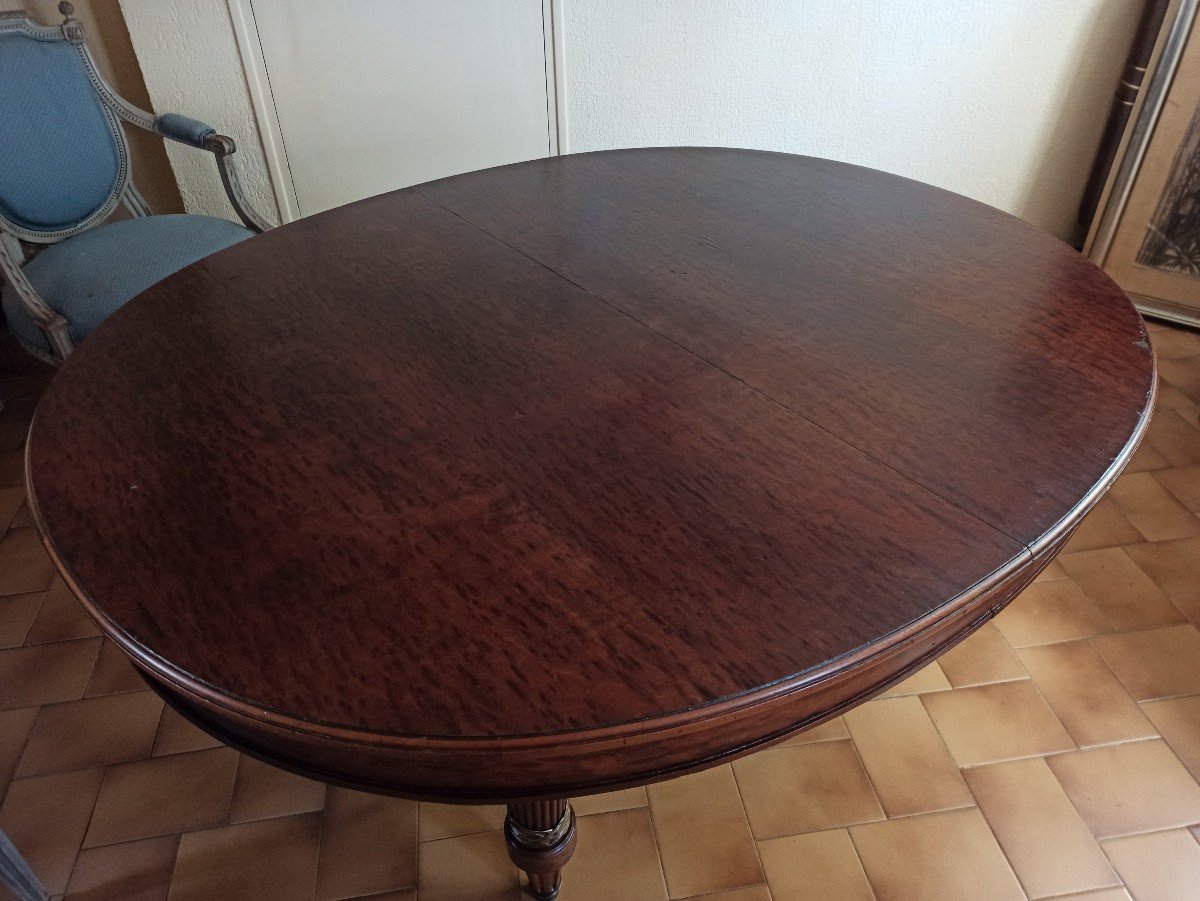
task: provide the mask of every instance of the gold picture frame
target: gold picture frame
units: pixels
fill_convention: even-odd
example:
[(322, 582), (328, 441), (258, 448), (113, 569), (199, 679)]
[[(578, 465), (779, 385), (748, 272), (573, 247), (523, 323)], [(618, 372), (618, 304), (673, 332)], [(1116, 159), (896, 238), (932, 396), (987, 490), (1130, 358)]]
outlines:
[(1198, 0), (1176, 0), (1168, 10), (1149, 65), (1143, 89), (1135, 105), (1084, 246), (1084, 253), (1105, 271), (1128, 293), (1138, 308), (1147, 315), (1200, 327), (1200, 29), (1197, 22)]

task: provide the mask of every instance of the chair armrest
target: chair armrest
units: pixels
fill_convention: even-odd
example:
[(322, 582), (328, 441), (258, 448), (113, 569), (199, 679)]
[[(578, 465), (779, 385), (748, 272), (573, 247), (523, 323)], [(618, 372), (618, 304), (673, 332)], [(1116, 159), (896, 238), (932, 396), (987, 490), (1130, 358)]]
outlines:
[(216, 134), (216, 130), (213, 126), (190, 117), (175, 113), (166, 113), (156, 117), (154, 121), (154, 129), (160, 134), (167, 138), (199, 148), (203, 148), (205, 139)]
[(245, 196), (230, 159), (237, 149), (232, 138), (218, 134), (213, 127), (201, 121), (177, 113), (168, 113), (153, 117), (128, 103), (111, 91), (105, 96), (119, 116), (133, 124), (175, 141), (210, 152), (214, 155), (225, 192), (235, 212), (248, 229), (260, 233), (274, 226), (256, 212)]
[(213, 154), (227, 196), (236, 213), (250, 230), (260, 233), (273, 228), (272, 224), (259, 215), (247, 199), (241, 185), (231, 159), (236, 150), (236, 144), (232, 138), (215, 132), (204, 138), (202, 147)]

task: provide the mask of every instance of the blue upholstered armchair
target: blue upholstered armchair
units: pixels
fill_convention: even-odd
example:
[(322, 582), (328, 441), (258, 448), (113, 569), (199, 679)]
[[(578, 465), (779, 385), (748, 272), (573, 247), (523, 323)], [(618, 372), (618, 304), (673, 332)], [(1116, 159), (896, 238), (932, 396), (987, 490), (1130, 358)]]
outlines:
[[(0, 13), (0, 271), (3, 275), (0, 300), (11, 331), (33, 354), (58, 363), (94, 328), (134, 295), (184, 266), (270, 227), (246, 204), (231, 165), (234, 142), (203, 123), (178, 114), (150, 115), (120, 98), (97, 72), (70, 3), (59, 3), (65, 20), (61, 26), (39, 26), (22, 13)], [(128, 147), (120, 120), (213, 154), (228, 197), (245, 227), (223, 219), (196, 215), (152, 215), (131, 179)], [(102, 224), (120, 205), (130, 213), (129, 219)]]

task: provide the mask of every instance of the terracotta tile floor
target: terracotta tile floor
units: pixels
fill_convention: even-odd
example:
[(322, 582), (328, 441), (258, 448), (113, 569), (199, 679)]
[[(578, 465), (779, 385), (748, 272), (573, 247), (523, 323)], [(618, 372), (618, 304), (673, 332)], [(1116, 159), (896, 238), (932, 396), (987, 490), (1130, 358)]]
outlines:
[[(579, 843), (562, 900), (700, 898), (716, 901), (794, 901), (804, 899), (1200, 898), (1200, 407), (1200, 334), (1153, 325), (1164, 377), (1160, 405), (1146, 443), (1112, 493), (1095, 509), (1056, 562), (1003, 614), (937, 663), (847, 716), (732, 764), (670, 783), (579, 800)], [(500, 808), (454, 808), (373, 797), (311, 783), (226, 750), (162, 706), (80, 611), (51, 571), (22, 502), (19, 458), (24, 428), (46, 372), (0, 381), (8, 407), (0, 419), (0, 822), (54, 895), (82, 899), (476, 899), (516, 901), (520, 882), (503, 849)]]

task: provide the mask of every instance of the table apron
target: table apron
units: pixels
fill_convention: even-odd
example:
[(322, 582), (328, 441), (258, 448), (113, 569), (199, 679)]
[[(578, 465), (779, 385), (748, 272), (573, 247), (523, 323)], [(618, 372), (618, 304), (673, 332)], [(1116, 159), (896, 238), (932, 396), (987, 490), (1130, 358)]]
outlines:
[(580, 796), (661, 781), (741, 757), (792, 736), (863, 703), (908, 676), (971, 634), (1008, 604), (1048, 564), (1074, 529), (1068, 529), (1027, 562), (969, 603), (915, 633), (842, 670), (755, 703), (707, 717), (699, 709), (695, 719), (661, 728), (641, 728), (623, 736), (590, 737), (585, 731), (528, 737), (464, 740), (451, 744), (381, 734), (376, 741), (351, 741), (323, 732), (319, 723), (303, 730), (261, 720), (208, 700), (156, 674), (140, 670), (153, 689), (188, 720), (225, 743), (273, 765), (316, 780), (360, 790), (445, 803), (499, 803)]

